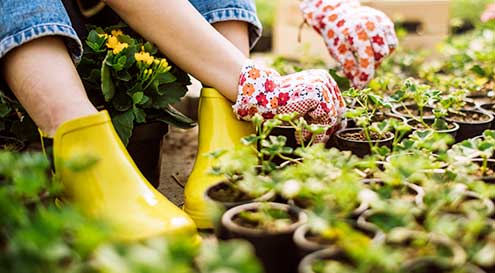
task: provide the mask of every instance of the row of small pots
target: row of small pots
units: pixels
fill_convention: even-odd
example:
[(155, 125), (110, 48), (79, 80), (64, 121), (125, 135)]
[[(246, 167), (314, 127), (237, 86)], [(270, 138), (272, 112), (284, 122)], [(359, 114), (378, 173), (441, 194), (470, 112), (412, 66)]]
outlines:
[[(454, 115), (446, 120), (450, 128), (446, 130), (442, 130), (437, 132), (451, 134), (455, 139), (458, 142), (481, 135), (485, 130), (490, 129), (495, 125), (493, 114), (480, 110), (462, 110), (461, 112), (468, 116), (475, 116), (480, 117), (480, 121), (467, 121), (460, 119), (463, 115)], [(363, 135), (365, 131), (361, 128), (348, 128), (336, 132), (334, 139), (326, 146), (333, 146), (342, 150), (347, 150), (351, 151), (356, 155), (362, 157), (371, 153), (371, 148), (369, 140), (360, 139), (356, 139), (356, 136)], [(417, 130), (422, 130), (418, 128), (419, 122), (414, 118), (400, 110), (403, 106), (394, 107), (392, 113), (384, 114), (389, 118), (399, 119)], [(384, 137), (371, 141), (371, 144), (378, 146), (385, 146), (391, 148), (394, 138), (393, 133), (389, 133)], [(435, 117), (426, 115), (422, 120), (427, 124), (433, 124)], [(350, 126), (353, 126), (353, 122), (349, 122)]]
[[(266, 273), (314, 273), (313, 266), (315, 262), (330, 260), (353, 264), (343, 250), (336, 247), (333, 241), (314, 237), (311, 232), (309, 226), (305, 224), (307, 220), (306, 214), (300, 209), (282, 203), (249, 203), (229, 209), (222, 217), (221, 226), (226, 232), (224, 239), (240, 238), (248, 241), (254, 246), (256, 254), (262, 263)], [(433, 243), (450, 250), (451, 256), (447, 258), (429, 256), (412, 258), (402, 265), (402, 272), (415, 272), (434, 273), (448, 272), (453, 268), (462, 268), (470, 273), (482, 273), (486, 271), (477, 266), (466, 262), (467, 255), (463, 248), (456, 242), (445, 236), (401, 228), (396, 228), (386, 236), (380, 232), (375, 233), (372, 240), (394, 245), (405, 245), (411, 240), (423, 236)], [(238, 216), (244, 211), (255, 211), (267, 205), (271, 208), (284, 211), (291, 215), (291, 224), (280, 230), (263, 230), (245, 226), (238, 220)]]
[[(322, 240), (308, 240), (309, 226), (303, 225), (307, 218), (302, 209), (295, 206), (279, 203), (266, 203), (276, 199), (275, 194), (271, 191), (256, 199), (243, 200), (236, 202), (227, 202), (220, 204), (227, 210), (222, 217), (221, 224), (217, 230), (217, 236), (221, 239), (242, 238), (252, 243), (255, 247), (256, 253), (264, 265), (266, 273), (289, 273), (294, 272), (298, 262), (304, 257), (316, 251), (330, 247), (333, 242)], [(294, 221), (286, 230), (269, 231), (244, 227), (235, 221), (237, 215), (244, 211), (252, 211), (258, 209), (263, 204), (267, 204), (271, 207), (289, 212), (293, 217)], [(368, 219), (379, 212), (369, 208), (372, 206), (362, 201), (361, 205), (355, 209), (355, 228), (362, 231), (375, 241), (383, 242), (385, 238), (385, 233)], [(424, 207), (423, 199), (425, 194), (421, 187), (410, 183), (406, 183), (406, 198), (414, 202), (416, 207), (420, 208)], [(464, 195), (469, 199), (478, 199), (485, 207), (488, 215), (492, 215), (495, 209), (493, 202), (473, 192), (466, 191)], [(366, 179), (362, 182), (370, 187), (383, 184), (379, 179)], [(209, 193), (227, 186), (224, 182), (210, 188)], [(310, 272), (303, 269), (305, 263), (301, 263), (300, 273)], [(399, 188), (398, 192), (405, 192)]]

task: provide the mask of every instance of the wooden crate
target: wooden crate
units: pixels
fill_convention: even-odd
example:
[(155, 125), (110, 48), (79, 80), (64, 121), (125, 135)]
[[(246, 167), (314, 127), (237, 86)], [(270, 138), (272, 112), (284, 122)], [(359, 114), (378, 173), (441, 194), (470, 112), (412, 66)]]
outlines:
[[(416, 49), (420, 48), (431, 49), (448, 35), (449, 7), (449, 0), (436, 0), (432, 1), (418, 0), (363, 0), (362, 4), (381, 10), (396, 22), (404, 22), (418, 26), (418, 31), (409, 33), (401, 45), (407, 48)], [(274, 53), (280, 55), (293, 58), (297, 58), (308, 56), (321, 58), (329, 63), (334, 62), (329, 55), (322, 38), (312, 29), (306, 25), (301, 31), (301, 43), (298, 42), (299, 27), (303, 21), (301, 13), (299, 9), (299, 0), (278, 0), (277, 7), (276, 18), (274, 28)]]

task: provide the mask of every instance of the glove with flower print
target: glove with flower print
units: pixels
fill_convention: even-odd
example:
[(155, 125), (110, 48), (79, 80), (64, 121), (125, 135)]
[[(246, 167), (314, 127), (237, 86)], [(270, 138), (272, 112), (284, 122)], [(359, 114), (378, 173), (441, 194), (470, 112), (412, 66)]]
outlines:
[[(297, 112), (300, 117), (304, 117), (309, 124), (327, 125), (332, 128), (326, 133), (315, 137), (315, 142), (326, 142), (333, 131), (340, 126), (341, 117), (345, 111), (345, 104), (337, 84), (325, 70), (309, 70), (285, 76), (282, 76), (273, 70), (260, 67), (254, 64), (250, 63), (243, 67), (240, 77), (239, 86), (239, 91), (236, 103), (233, 107), (235, 113), (239, 119), (249, 120), (257, 113), (261, 114), (264, 118), (268, 119), (272, 118), (277, 114), (283, 114)], [(309, 138), (310, 133), (306, 132), (303, 136), (305, 141)]]
[(356, 0), (302, 0), (300, 7), (304, 16), (305, 21), (317, 31), (324, 39), (331, 55), (342, 65), (345, 75), (352, 82), (355, 87), (360, 88), (364, 87), (373, 77), (376, 69), (384, 58), (393, 52), (397, 46), (398, 42), (392, 21), (382, 12), (372, 8), (363, 6)]
[(495, 3), (488, 5), (486, 9), (481, 16), (481, 21), (483, 22), (487, 22), (491, 20), (495, 20)]

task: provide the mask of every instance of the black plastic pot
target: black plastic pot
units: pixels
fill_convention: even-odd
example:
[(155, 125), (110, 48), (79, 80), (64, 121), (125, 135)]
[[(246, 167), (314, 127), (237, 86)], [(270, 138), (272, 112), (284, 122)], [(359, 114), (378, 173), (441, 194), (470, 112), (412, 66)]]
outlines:
[(445, 119), (448, 121), (457, 123), (460, 127), (457, 133), (456, 137), (456, 141), (458, 142), (481, 135), (484, 131), (491, 128), (491, 125), (494, 119), (494, 117), (488, 113), (476, 110), (461, 110), (461, 112), (467, 115), (471, 115), (476, 114), (481, 115), (486, 117), (486, 119), (481, 121), (473, 122), (460, 121), (456, 118), (454, 114), (453, 114)]
[[(392, 113), (393, 113), (401, 117), (403, 117), (407, 119), (410, 119), (414, 117), (419, 117), (419, 113), (417, 105), (414, 103), (409, 103), (402, 105), (398, 105), (392, 108)], [(423, 118), (434, 118), (432, 111), (433, 111), (433, 108), (429, 106), (424, 106), (423, 110), (424, 114), (423, 113)], [(411, 113), (411, 114), (407, 113), (404, 109), (408, 109)], [(426, 112), (430, 112), (432, 114), (425, 114)]]
[(307, 237), (311, 237), (311, 233), (309, 225), (306, 224), (299, 227), (294, 233), (293, 240), (297, 247), (298, 255), (302, 258), (311, 253), (319, 250), (331, 247), (335, 243), (330, 241), (322, 241), (318, 242), (314, 240), (311, 240)]
[(127, 148), (129, 153), (139, 169), (150, 183), (156, 188), (159, 186), (161, 162), (161, 146), (163, 138), (168, 132), (168, 125), (160, 122), (138, 125), (134, 129)]
[(22, 141), (16, 138), (4, 136), (0, 136), (0, 150), (4, 150), (14, 152), (18, 152), (23, 151), (26, 147), (25, 143)]
[[(485, 103), (480, 105), (479, 106), (479, 110), (485, 111), (493, 116), (495, 116), (495, 103)], [(492, 121), (490, 129), (495, 129), (495, 121)]]
[(314, 252), (304, 257), (298, 267), (298, 273), (315, 273), (313, 269), (313, 265), (318, 261), (327, 261), (331, 260), (342, 261), (350, 263), (350, 260), (342, 250), (335, 246), (334, 246)]
[[(360, 128), (350, 128), (348, 129), (344, 129), (339, 131), (335, 133), (335, 144), (338, 149), (345, 151), (345, 150), (350, 151), (354, 154), (360, 157), (363, 157), (367, 155), (371, 154), (371, 149), (369, 141), (352, 140), (348, 139), (342, 136), (346, 133), (352, 132), (356, 133), (364, 130)], [(392, 147), (393, 139), (394, 137), (392, 133), (388, 133), (389, 137), (385, 139), (381, 140), (372, 141), (371, 144), (376, 145), (383, 146)]]
[[(407, 119), (404, 117), (391, 112), (377, 112), (372, 119), (372, 122), (379, 122), (383, 121), (387, 119), (396, 119), (403, 122), (406, 122)], [(347, 119), (347, 124), (346, 128), (358, 128), (358, 127), (355, 120), (353, 119)]]
[[(297, 272), (297, 266), (299, 262), (295, 244), (293, 240), (293, 235), (296, 229), (307, 221), (307, 216), (301, 211), (286, 204), (274, 203), (262, 203), (258, 202), (241, 205), (230, 209), (223, 215), (221, 223), (224, 229), (228, 231), (228, 239), (237, 238), (248, 240), (254, 246), (257, 257), (259, 258), (263, 265), (265, 273), (293, 273)], [(294, 223), (289, 226), (285, 230), (269, 231), (246, 227), (240, 225), (233, 220), (243, 211), (257, 211), (262, 205), (267, 205), (273, 208), (287, 211), (295, 219)]]
[[(478, 178), (485, 182), (487, 183), (494, 184), (495, 184), (495, 176), (484, 176)], [(487, 167), (495, 171), (495, 159), (488, 159), (487, 163)], [(479, 158), (474, 158), (476, 159), (472, 159), (471, 161), (479, 165), (482, 165), (483, 159)]]
[[(457, 123), (453, 122), (446, 122), (449, 124), (453, 126), (453, 128), (444, 130), (435, 130), (436, 132), (449, 134), (453, 137), (455, 138), (460, 127)], [(414, 119), (410, 119), (406, 121), (406, 125), (407, 124), (412, 127), (418, 131), (422, 131), (426, 129), (421, 129), (416, 126), (421, 123), (420, 122)], [(423, 121), (428, 125), (433, 125), (433, 124), (435, 120), (434, 118), (424, 118)]]
[(296, 131), (294, 127), (288, 125), (286, 126), (278, 126), (272, 129), (270, 135), (275, 136), (285, 136), (287, 140), (286, 142), (286, 146), (288, 147), (295, 148), (302, 146), (297, 142), (295, 133)]
[[(223, 212), (232, 208), (238, 206), (245, 204), (256, 202), (262, 202), (273, 201), (276, 197), (275, 191), (269, 191), (261, 196), (253, 198), (248, 196), (244, 196), (244, 198), (239, 198), (242, 200), (232, 201), (224, 201), (214, 198), (214, 193), (219, 191), (226, 190), (231, 190), (231, 185), (225, 182), (221, 182), (208, 188), (205, 194), (207, 200), (213, 203)], [(227, 230), (223, 229), (221, 224), (215, 229), (216, 236), (220, 239), (228, 239), (228, 234)]]
[[(403, 182), (403, 186), (407, 187), (408, 190), (411, 194), (411, 198), (414, 203), (415, 203), (417, 207), (424, 207), (424, 200), (425, 192), (423, 188), (415, 184), (407, 182)], [(381, 186), (386, 184), (380, 179), (364, 179), (360, 182), (366, 186), (367, 184), (371, 189), (371, 186), (375, 185), (379, 185)]]

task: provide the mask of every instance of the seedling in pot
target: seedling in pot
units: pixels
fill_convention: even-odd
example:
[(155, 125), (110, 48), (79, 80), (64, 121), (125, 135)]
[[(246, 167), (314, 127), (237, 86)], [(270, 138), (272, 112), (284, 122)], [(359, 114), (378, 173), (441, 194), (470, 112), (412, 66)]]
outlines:
[[(426, 126), (424, 122), (425, 112), (426, 106), (433, 105), (440, 100), (441, 91), (433, 89), (429, 85), (420, 84), (415, 80), (409, 77), (404, 83), (401, 89), (391, 96), (392, 102), (397, 103), (400, 105), (403, 112), (399, 113), (408, 117), (416, 120)], [(413, 101), (415, 104), (407, 104), (408, 101)], [(396, 111), (398, 111), (396, 107)]]
[[(481, 164), (475, 164), (477, 170), (475, 174), (478, 177), (482, 177), (491, 176), (495, 175), (494, 170), (491, 169), (489, 165), (489, 159), (493, 156), (495, 149), (495, 142), (492, 138), (484, 139), (478, 138), (476, 139), (468, 139), (464, 141), (453, 146), (453, 147), (449, 152), (450, 157), (453, 161), (452, 163), (454, 167), (463, 164), (470, 163), (476, 158), (481, 158)], [(460, 170), (465, 169), (461, 167)]]

